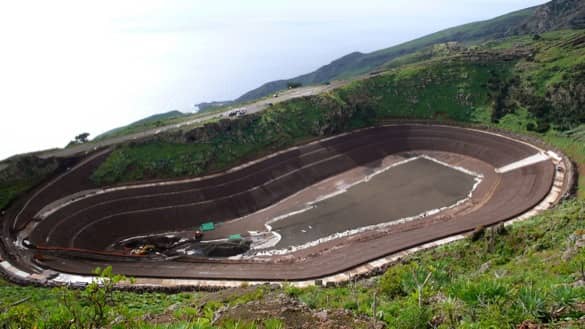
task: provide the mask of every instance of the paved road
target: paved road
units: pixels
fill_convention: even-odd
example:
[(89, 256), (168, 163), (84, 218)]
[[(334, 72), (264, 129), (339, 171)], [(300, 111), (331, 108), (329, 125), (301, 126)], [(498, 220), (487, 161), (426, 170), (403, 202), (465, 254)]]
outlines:
[[(123, 237), (193, 227), (210, 218), (216, 218), (220, 221), (240, 217), (263, 208), (321, 180), (361, 164), (368, 163), (398, 152), (430, 150), (456, 153), (483, 161), (496, 169), (531, 156), (539, 151), (529, 145), (506, 138), (474, 130), (443, 126), (401, 125), (374, 128), (292, 149), (238, 170), (206, 179), (171, 182), (158, 186), (137, 187), (93, 195), (75, 202), (45, 218), (31, 231), (30, 239), (39, 245), (50, 242), (47, 246), (98, 250)], [(43, 266), (68, 273), (89, 273), (98, 265), (112, 264), (116, 270), (132, 276), (282, 280), (303, 280), (333, 274), (400, 250), (471, 230), (480, 225), (491, 225), (517, 216), (540, 202), (549, 192), (555, 172), (552, 161), (548, 160), (496, 175), (499, 181), (490, 197), (481, 208), (450, 221), (396, 234), (387, 239), (360, 240), (331, 252), (317, 255), (292, 263), (261, 264), (242, 261), (225, 261), (193, 260), (158, 262), (142, 262), (138, 259), (81, 250), (35, 251), (42, 256), (36, 261)], [(5, 229), (13, 226), (20, 230), (32, 223), (36, 214), (48, 203), (68, 195), (83, 183), (83, 176), (91, 174), (91, 170), (86, 170), (100, 161), (98, 157), (61, 178), (58, 183), (45, 190), (29, 202), (17, 224), (14, 215), (19, 209), (10, 209), (2, 224), (4, 234), (18, 234)], [(27, 268), (27, 251), (20, 251), (9, 243), (3, 248), (16, 256), (15, 263)]]

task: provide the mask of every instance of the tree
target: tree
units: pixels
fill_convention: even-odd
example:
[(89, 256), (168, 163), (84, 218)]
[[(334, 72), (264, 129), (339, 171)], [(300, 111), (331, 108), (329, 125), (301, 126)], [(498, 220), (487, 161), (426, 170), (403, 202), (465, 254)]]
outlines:
[(80, 134), (75, 137), (75, 142), (79, 144), (86, 143), (90, 134), (86, 132)]
[(287, 88), (289, 89), (293, 89), (301, 87), (303, 84), (299, 82), (288, 82), (287, 84)]
[[(82, 290), (74, 290), (63, 287), (57, 288), (61, 293), (61, 302), (64, 307), (66, 316), (70, 325), (77, 329), (101, 328), (117, 316), (121, 315), (114, 296), (114, 290), (117, 284), (126, 280), (126, 276), (117, 275), (112, 272), (112, 267), (109, 266), (103, 269), (98, 268), (94, 270), (95, 278)], [(135, 281), (133, 279), (129, 279), (131, 283)]]

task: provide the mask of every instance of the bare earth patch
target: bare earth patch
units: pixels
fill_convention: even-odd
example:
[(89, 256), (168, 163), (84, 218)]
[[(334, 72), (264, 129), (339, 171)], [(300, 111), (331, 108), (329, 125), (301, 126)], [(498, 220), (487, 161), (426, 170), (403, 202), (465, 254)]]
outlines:
[(364, 316), (358, 316), (347, 310), (313, 310), (304, 304), (281, 293), (280, 294), (267, 296), (260, 301), (255, 301), (225, 309), (221, 313), (215, 323), (219, 325), (236, 322), (243, 323), (252, 323), (261, 324), (265, 321), (271, 319), (279, 319), (283, 325), (283, 328), (306, 329), (346, 329), (373, 328), (382, 329), (386, 326), (378, 320), (374, 328), (372, 319)]

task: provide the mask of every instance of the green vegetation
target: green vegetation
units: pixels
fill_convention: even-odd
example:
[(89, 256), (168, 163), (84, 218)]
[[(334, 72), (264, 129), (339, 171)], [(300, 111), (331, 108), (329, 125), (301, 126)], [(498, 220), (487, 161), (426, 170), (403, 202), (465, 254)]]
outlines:
[[(95, 181), (102, 184), (151, 178), (176, 177), (202, 174), (225, 169), (237, 163), (262, 154), (266, 154), (317, 135), (313, 130), (314, 120), (323, 114), (317, 105), (303, 99), (299, 99), (284, 103), (260, 115), (251, 115), (238, 120), (224, 120), (206, 125), (204, 128), (196, 129), (179, 137), (175, 134), (162, 134), (157, 142), (152, 142), (125, 146), (115, 151), (93, 175)], [(194, 138), (196, 142), (188, 142)]]
[(287, 88), (289, 89), (293, 89), (297, 88), (302, 87), (303, 84), (299, 82), (296, 82), (292, 81), (287, 83)]
[(9, 206), (11, 202), (24, 193), (30, 190), (42, 182), (50, 175), (54, 173), (60, 165), (58, 160), (54, 159), (49, 159), (45, 160), (37, 158), (33, 156), (20, 156), (20, 157), (8, 160), (2, 164), (6, 165), (0, 172), (0, 210)]
[[(112, 272), (112, 267), (96, 270), (96, 279), (82, 290), (74, 290), (63, 287), (54, 289), (16, 286), (0, 280), (0, 328), (69, 328), (73, 329), (106, 327), (117, 328), (221, 328), (210, 325), (214, 318), (214, 313), (224, 306), (236, 306), (263, 299), (268, 289), (264, 287), (254, 288), (242, 288), (239, 293), (216, 300), (206, 300), (206, 293), (183, 293), (175, 294), (145, 293), (141, 294), (117, 291), (112, 288), (116, 284), (130, 280)], [(275, 318), (267, 318), (251, 328), (282, 328), (282, 322)], [(159, 325), (153, 324), (148, 321), (156, 317), (172, 321), (172, 325), (167, 324)], [(223, 328), (232, 328), (228, 324), (236, 322), (231, 320)]]
[(190, 145), (186, 144), (174, 144), (158, 142), (145, 144), (138, 146), (125, 146), (116, 150), (100, 168), (96, 172), (94, 175), (101, 183), (113, 183), (117, 173), (125, 173), (124, 180), (137, 180), (152, 177), (167, 177), (203, 174), (202, 167), (208, 162), (209, 154), (212, 150), (211, 145), (203, 144)]
[(96, 137), (95, 141), (103, 140), (109, 138), (126, 135), (160, 127), (183, 121), (189, 115), (178, 111), (171, 111), (165, 113), (153, 115), (130, 124), (126, 126), (113, 129), (102, 134)]
[(90, 134), (90, 133), (85, 132), (75, 136), (75, 138), (70, 142), (68, 146), (83, 144), (88, 142), (88, 138)]
[(28, 190), (32, 186), (36, 185), (37, 181), (33, 179), (32, 180), (18, 181), (10, 181), (0, 185), (0, 209), (5, 209), (15, 198)]
[(446, 119), (470, 123), (475, 106), (487, 105), (489, 101), (489, 90), (485, 87), (494, 72), (508, 72), (510, 65), (497, 63), (490, 66), (473, 63), (446, 63), (438, 61), (434, 61), (418, 65), (412, 65), (367, 80), (354, 83), (339, 91), (341, 97), (346, 99), (358, 94), (370, 100), (370, 106), (374, 108), (377, 116), (383, 118)]
[[(585, 298), (585, 289), (580, 283), (583, 278), (581, 268), (585, 254), (583, 250), (574, 246), (584, 238), (582, 220), (585, 213), (585, 203), (581, 202), (567, 202), (557, 209), (509, 229), (489, 230), (475, 242), (469, 239), (415, 255), (391, 268), (373, 284), (361, 283), (338, 289), (310, 288), (294, 293), (301, 300), (314, 308), (333, 308), (344, 307), (382, 319), (392, 328), (430, 328), (433, 321), (441, 328), (513, 328), (527, 319), (541, 324), (580, 318), (585, 313), (581, 306)], [(374, 292), (378, 294), (378, 314), (373, 315), (371, 308)]]

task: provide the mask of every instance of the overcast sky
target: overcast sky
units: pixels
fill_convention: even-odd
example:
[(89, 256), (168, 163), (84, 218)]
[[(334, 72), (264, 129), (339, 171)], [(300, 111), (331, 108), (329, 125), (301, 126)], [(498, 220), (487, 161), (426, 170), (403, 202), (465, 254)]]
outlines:
[(474, 21), (487, 19), (515, 10), (547, 2), (542, 0), (365, 0), (355, 1), (333, 0), (232, 0), (174, 0), (24, 1), (3, 1), (0, 5), (0, 111), (2, 124), (0, 128), (0, 159), (18, 153), (63, 146), (77, 134), (87, 131), (93, 136), (152, 114), (174, 110), (193, 111), (193, 104), (205, 101), (233, 99), (267, 81), (291, 77), (311, 71), (351, 51), (367, 52), (390, 46), (446, 28)]

